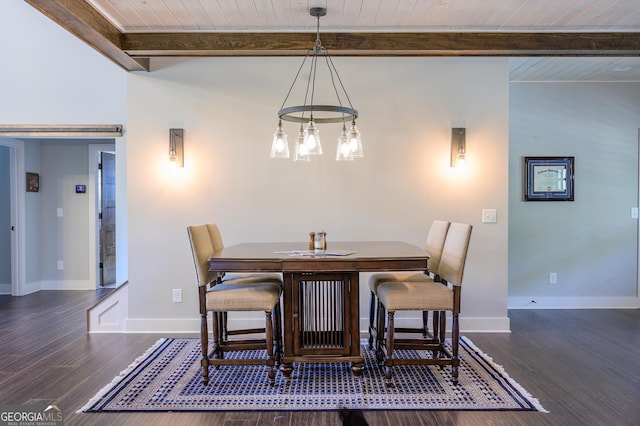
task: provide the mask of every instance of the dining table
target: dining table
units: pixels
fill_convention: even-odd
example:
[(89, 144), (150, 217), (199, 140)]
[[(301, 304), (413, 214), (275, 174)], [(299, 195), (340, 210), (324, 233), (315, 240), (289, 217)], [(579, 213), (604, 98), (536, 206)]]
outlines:
[(210, 272), (281, 272), (283, 280), (282, 314), (283, 320), (283, 350), (281, 360), (281, 369), (284, 377), (290, 379), (294, 363), (318, 363), (350, 362), (353, 375), (360, 376), (362, 372), (363, 360), (360, 349), (359, 273), (364, 272), (393, 271), (423, 271), (427, 269), (428, 254), (420, 247), (402, 241), (337, 241), (329, 243), (325, 250), (308, 249), (308, 242), (254, 242), (231, 245), (215, 252), (209, 260)]

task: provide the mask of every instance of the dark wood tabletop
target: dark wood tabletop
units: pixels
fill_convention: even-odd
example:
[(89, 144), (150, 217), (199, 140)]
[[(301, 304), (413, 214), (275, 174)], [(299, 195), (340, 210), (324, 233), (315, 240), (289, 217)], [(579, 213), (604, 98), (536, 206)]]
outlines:
[[(226, 247), (222, 250), (217, 252), (209, 259), (211, 271), (238, 272), (294, 272), (298, 271), (311, 272), (352, 271), (356, 272), (373, 271), (416, 270), (424, 270), (427, 266), (428, 254), (421, 248), (401, 241), (333, 241), (328, 243), (327, 253), (320, 252), (307, 255), (290, 252), (297, 251), (302, 252), (308, 250), (308, 243), (300, 242), (273, 242), (243, 243)], [(331, 254), (337, 251), (353, 252), (352, 254), (341, 256)]]

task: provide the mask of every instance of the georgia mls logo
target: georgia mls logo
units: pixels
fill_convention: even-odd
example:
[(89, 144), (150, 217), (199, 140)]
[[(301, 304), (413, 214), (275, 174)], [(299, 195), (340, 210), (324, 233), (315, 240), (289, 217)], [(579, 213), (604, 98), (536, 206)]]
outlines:
[(0, 426), (63, 426), (63, 413), (57, 405), (53, 404), (45, 406), (43, 405), (23, 406), (19, 405), (13, 406), (0, 406)]

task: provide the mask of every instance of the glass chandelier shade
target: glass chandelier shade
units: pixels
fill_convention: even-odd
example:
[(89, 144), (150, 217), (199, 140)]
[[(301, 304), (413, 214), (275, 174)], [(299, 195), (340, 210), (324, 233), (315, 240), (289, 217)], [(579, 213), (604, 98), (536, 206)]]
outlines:
[(286, 134), (282, 128), (282, 123), (280, 121), (276, 130), (274, 133), (273, 138), (271, 150), (271, 158), (290, 158), (289, 148), (288, 143), (288, 138)]
[(338, 139), (336, 154), (336, 161), (344, 161), (353, 160), (349, 156), (349, 139), (347, 134), (346, 127), (343, 125), (342, 131)]
[(343, 125), (342, 133), (338, 139), (338, 145), (337, 149), (336, 160), (341, 161), (350, 161), (364, 156), (360, 133), (356, 126), (354, 121), (348, 133), (345, 126)]
[(312, 116), (304, 132), (304, 143), (308, 149), (310, 155), (322, 155), (322, 149), (320, 137), (320, 131), (316, 126), (314, 121)]
[[(318, 7), (313, 7), (309, 10), (311, 15), (317, 18), (317, 36), (315, 46), (309, 50), (302, 63), (278, 113), (279, 121), (272, 143), (271, 158), (289, 158), (287, 142), (287, 137), (282, 127), (282, 121), (287, 121), (301, 123), (301, 130), (296, 140), (294, 151), (294, 161), (309, 161), (310, 156), (322, 155), (322, 148), (318, 124), (337, 123), (351, 121), (352, 125), (348, 133), (343, 123), (343, 130), (338, 141), (336, 160), (350, 160), (363, 157), (361, 137), (355, 123), (359, 113), (353, 107), (339, 76), (327, 51), (320, 42), (319, 17), (326, 15), (326, 8)], [(313, 103), (316, 90), (316, 79), (319, 59), (326, 64), (328, 72), (322, 75), (328, 75), (328, 79), (335, 95), (336, 104), (321, 105)], [(301, 105), (286, 106), (289, 98), (295, 87), (302, 70), (308, 59), (310, 63), (304, 96), (304, 101)], [(328, 93), (331, 91), (324, 88), (318, 93)], [(342, 103), (343, 98), (348, 105)]]
[(303, 129), (301, 123), (300, 129), (298, 135), (296, 139), (294, 150), (294, 161), (310, 161), (311, 157), (310, 156), (309, 150), (305, 142), (305, 132)]

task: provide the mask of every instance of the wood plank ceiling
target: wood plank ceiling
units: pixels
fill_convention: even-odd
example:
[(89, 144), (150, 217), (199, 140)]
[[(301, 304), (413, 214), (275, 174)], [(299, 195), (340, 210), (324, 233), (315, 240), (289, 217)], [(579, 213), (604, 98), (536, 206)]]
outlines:
[(127, 70), (149, 70), (150, 58), (168, 56), (234, 56), (303, 55), (315, 43), (317, 19), (309, 15), (309, 7), (327, 7), (327, 15), (320, 19), (321, 41), (333, 56), (510, 56), (512, 81), (640, 81), (640, 8), (637, 0), (234, 0), (24, 0)]

